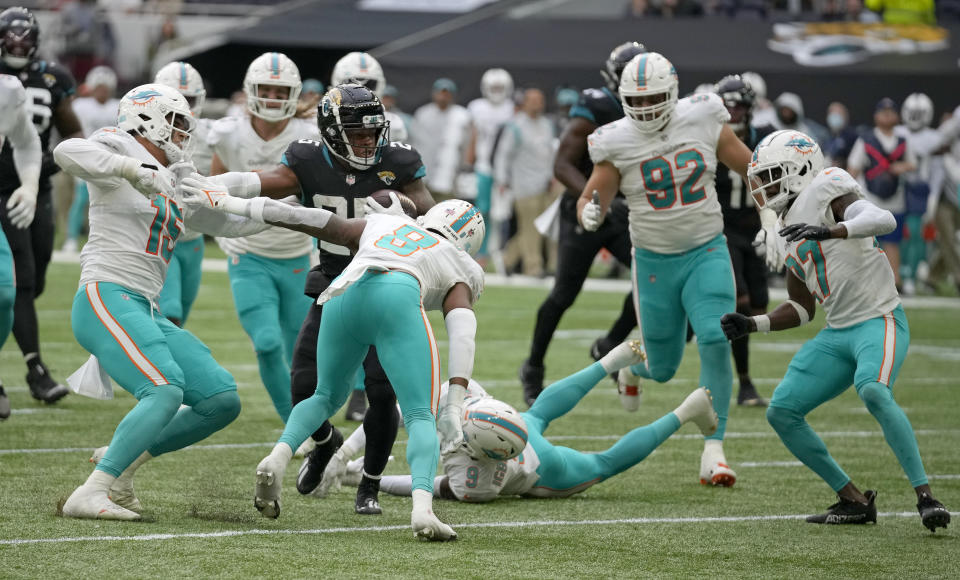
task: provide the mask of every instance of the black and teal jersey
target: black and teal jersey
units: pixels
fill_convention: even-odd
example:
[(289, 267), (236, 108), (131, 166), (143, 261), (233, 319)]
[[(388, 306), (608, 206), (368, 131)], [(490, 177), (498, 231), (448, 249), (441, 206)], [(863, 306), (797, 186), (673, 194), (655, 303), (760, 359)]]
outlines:
[[(725, 229), (733, 229), (752, 238), (760, 228), (759, 215), (749, 193), (748, 188), (739, 174), (718, 161), (715, 180), (716, 191), (721, 205)], [(775, 130), (770, 126), (755, 127), (750, 126), (748, 137), (744, 144), (752, 151), (761, 140)]]
[[(409, 184), (425, 176), (425, 169), (419, 153), (412, 146), (395, 141), (382, 149), (380, 162), (366, 170), (358, 170), (342, 163), (332, 155), (324, 143), (313, 140), (300, 140), (289, 145), (280, 162), (289, 167), (296, 175), (301, 187), (300, 202), (306, 207), (323, 208), (345, 219), (364, 216), (365, 198), (380, 189), (392, 189), (401, 191)], [(325, 273), (337, 276), (352, 258), (347, 248), (326, 242), (318, 241), (321, 264)]]
[[(41, 179), (48, 178), (60, 169), (53, 160), (49, 145), (53, 113), (64, 100), (74, 95), (76, 88), (75, 82), (69, 71), (61, 65), (43, 60), (34, 60), (22, 69), (13, 69), (0, 60), (0, 74), (6, 74), (17, 77), (25, 88), (27, 99), (27, 109), (40, 137), (43, 159)], [(0, 156), (0, 188), (4, 193), (14, 191), (20, 184), (13, 161), (13, 152), (9, 143), (4, 142)]]
[[(581, 91), (578, 103), (569, 110), (569, 118), (582, 118), (599, 127), (620, 119), (624, 116), (622, 104), (618, 96), (605, 87), (600, 89), (592, 88)], [(585, 147), (583, 155), (577, 164), (578, 169), (589, 179), (593, 166), (588, 153)]]

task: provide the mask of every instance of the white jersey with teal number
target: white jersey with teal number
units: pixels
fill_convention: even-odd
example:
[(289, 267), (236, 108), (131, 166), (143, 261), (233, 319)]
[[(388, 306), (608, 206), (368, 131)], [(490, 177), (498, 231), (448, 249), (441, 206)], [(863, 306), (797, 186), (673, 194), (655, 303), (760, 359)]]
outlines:
[[(255, 171), (272, 169), (280, 163), (283, 153), (292, 142), (302, 139), (320, 139), (316, 124), (305, 119), (291, 118), (282, 132), (271, 140), (265, 141), (255, 132), (249, 117), (228, 117), (214, 122), (207, 138), (207, 143), (229, 171)], [(254, 254), (275, 259), (286, 259), (309, 254), (315, 242), (309, 235), (278, 227), (272, 227), (260, 233), (243, 238), (249, 251)]]
[(447, 476), (451, 489), (458, 500), (469, 502), (483, 502), (490, 501), (501, 495), (527, 495), (540, 478), (536, 471), (539, 466), (539, 459), (529, 443), (520, 455), (507, 461), (500, 461), (488, 459), (475, 459), (463, 450), (446, 456), (443, 460), (443, 469)]
[(604, 161), (614, 164), (620, 174), (620, 189), (626, 197), (630, 211), (629, 227), (632, 244), (636, 247), (663, 254), (678, 254), (705, 244), (723, 231), (722, 215), (714, 184), (714, 177), (717, 165), (716, 148), (721, 130), (730, 117), (721, 99), (716, 94), (699, 94), (678, 101), (671, 120), (663, 130), (654, 134), (641, 132), (629, 116), (601, 127), (588, 137), (588, 149), (594, 165)]
[[(835, 328), (844, 328), (872, 318), (880, 317), (892, 311), (900, 302), (891, 267), (875, 238), (832, 239), (820, 241), (808, 240), (786, 243), (785, 266), (802, 280), (824, 309), (828, 326)], [(799, 223), (818, 225), (832, 225), (830, 202), (848, 193), (864, 197), (858, 184), (846, 171), (839, 168), (828, 168), (820, 173), (807, 188), (802, 191), (783, 218), (784, 226)]]
[(484, 286), (484, 272), (478, 263), (468, 254), (437, 234), (425, 231), (408, 217), (373, 213), (366, 218), (366, 225), (361, 237), (356, 255), (344, 271), (318, 298), (318, 304), (322, 304), (331, 298), (343, 293), (350, 285), (361, 278), (368, 270), (379, 271), (395, 270), (407, 272), (419, 281), (421, 292), (421, 301), (425, 310), (440, 310), (448, 291), (457, 283), (465, 283), (470, 289), (473, 303), (480, 297)]

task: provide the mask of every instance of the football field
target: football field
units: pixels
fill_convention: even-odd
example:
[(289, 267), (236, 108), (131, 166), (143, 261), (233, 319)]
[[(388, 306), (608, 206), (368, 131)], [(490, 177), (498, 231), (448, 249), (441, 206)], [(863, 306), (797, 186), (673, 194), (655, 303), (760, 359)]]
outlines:
[[(122, 390), (109, 402), (71, 395), (51, 407), (30, 398), (20, 354), (12, 335), (0, 355), (0, 371), (15, 413), (0, 425), (0, 578), (184, 578), (188, 577), (269, 578), (497, 578), (706, 577), (957, 578), (960, 560), (960, 299), (932, 299), (907, 307), (912, 345), (893, 392), (914, 425), (934, 495), (955, 512), (952, 526), (933, 535), (922, 527), (915, 505), (915, 495), (876, 423), (852, 389), (810, 414), (809, 421), (860, 489), (877, 489), (880, 515), (876, 526), (817, 526), (805, 523), (802, 516), (822, 511), (836, 499), (828, 487), (788, 452), (767, 423), (762, 409), (732, 407), (724, 450), (739, 479), (732, 489), (702, 487), (697, 480), (702, 440), (693, 424), (684, 427), (641, 464), (570, 499), (545, 500), (506, 498), (481, 506), (436, 500), (435, 511), (460, 534), (458, 542), (439, 544), (415, 542), (410, 526), (410, 500), (381, 494), (382, 516), (359, 516), (353, 513), (354, 490), (344, 488), (321, 500), (298, 495), (294, 483), (299, 460), (293, 461), (284, 480), (281, 518), (265, 519), (253, 508), (254, 469), (283, 429), (259, 377), (253, 350), (235, 315), (225, 272), (205, 272), (202, 290), (187, 325), (236, 378), (244, 408), (235, 423), (196, 446), (152, 460), (137, 473), (136, 488), (144, 507), (143, 522), (125, 523), (64, 519), (56, 508), (90, 473), (89, 451), (109, 442), (114, 427), (136, 401)], [(493, 395), (525, 411), (515, 371), (527, 353), (536, 310), (547, 291), (541, 288), (490, 287), (478, 304), (479, 325), (475, 377)], [(623, 434), (672, 410), (697, 385), (698, 361), (695, 346), (689, 346), (676, 378), (667, 384), (645, 383), (643, 404), (636, 414), (622, 411), (612, 382), (606, 379), (573, 411), (546, 432), (553, 442), (586, 451), (607, 449)], [(588, 348), (620, 311), (622, 293), (585, 291), (563, 320), (546, 359), (548, 383), (589, 364)], [(52, 264), (39, 312), (44, 359), (60, 381), (87, 359), (70, 330), (70, 306), (80, 272), (77, 264)], [(769, 397), (796, 349), (824, 324), (820, 310), (812, 324), (800, 329), (752, 337), (752, 370), (759, 392)], [(406, 473), (406, 434), (401, 428), (387, 474)], [(432, 315), (445, 366), (446, 348), (441, 317)], [(344, 421), (342, 410), (334, 419), (345, 435), (359, 424)]]

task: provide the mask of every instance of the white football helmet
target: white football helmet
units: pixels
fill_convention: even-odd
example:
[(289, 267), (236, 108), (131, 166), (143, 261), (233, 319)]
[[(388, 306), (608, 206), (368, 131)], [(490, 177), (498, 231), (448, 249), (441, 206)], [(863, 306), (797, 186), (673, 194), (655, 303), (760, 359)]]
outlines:
[(792, 130), (779, 130), (765, 137), (755, 148), (748, 169), (748, 176), (750, 192), (759, 208), (769, 208), (779, 214), (786, 208), (789, 201), (801, 193), (823, 169), (824, 161), (820, 147), (813, 138), (801, 132)]
[(24, 88), (19, 79), (15, 76), (4, 74), (0, 74), (0, 135), (5, 135), (15, 127), (19, 121), (20, 115), (19, 111), (23, 110), (26, 100), (26, 93)]
[(933, 119), (934, 111), (934, 106), (932, 100), (926, 95), (922, 93), (913, 93), (906, 98), (902, 106), (901, 113), (902, 122), (912, 131), (917, 131), (926, 127), (929, 127)]
[(335, 64), (331, 77), (331, 85), (335, 86), (348, 83), (359, 84), (370, 90), (380, 98), (386, 86), (385, 76), (382, 68), (378, 61), (366, 52), (351, 52), (344, 56)]
[(474, 458), (487, 458), (504, 461), (515, 457), (523, 452), (528, 440), (528, 430), (522, 415), (508, 404), (493, 398), (471, 399), (465, 407), (463, 422), (463, 434), (465, 443)]
[[(290, 118), (295, 114), (302, 86), (299, 70), (295, 63), (284, 54), (276, 52), (267, 52), (258, 57), (249, 65), (244, 81), (244, 89), (247, 98), (246, 102), (248, 111), (253, 115), (268, 121), (278, 121)], [(289, 93), (286, 99), (276, 99), (262, 98), (258, 96), (258, 89), (259, 85), (289, 87)], [(270, 106), (275, 104), (280, 106), (274, 107)]]
[[(669, 123), (678, 98), (678, 77), (675, 69), (671, 62), (659, 53), (651, 52), (635, 56), (625, 67), (620, 80), (619, 91), (625, 114), (632, 119), (641, 131), (648, 133), (659, 131)], [(641, 99), (656, 95), (658, 100), (656, 104), (641, 106)]]
[(186, 99), (195, 117), (200, 117), (205, 100), (206, 93), (202, 78), (198, 71), (188, 63), (180, 61), (176, 61), (167, 64), (158, 71), (155, 77), (154, 82), (177, 89)]
[(115, 90), (117, 85), (117, 77), (115, 73), (110, 67), (101, 65), (92, 68), (87, 74), (83, 83), (90, 89), (99, 86), (107, 86), (111, 92)]
[(484, 72), (481, 79), (481, 92), (483, 97), (495, 105), (499, 105), (512, 96), (514, 88), (512, 76), (505, 69), (499, 68), (492, 68)]
[[(170, 164), (184, 159), (190, 144), (190, 136), (196, 125), (196, 121), (185, 98), (176, 89), (160, 84), (153, 83), (136, 87), (124, 95), (119, 103), (118, 125), (121, 130), (134, 133), (143, 137), (164, 151)], [(175, 142), (174, 136), (180, 136), (179, 140)]]
[(761, 75), (755, 72), (747, 71), (740, 75), (742, 79), (754, 92), (758, 100), (766, 99), (767, 90), (765, 82)]
[(481, 212), (474, 206), (468, 202), (461, 200), (454, 199), (441, 202), (433, 206), (421, 217), (421, 225), (426, 229), (434, 231), (439, 234), (462, 250), (466, 251), (472, 256), (476, 254), (480, 247), (485, 235), (485, 223)]

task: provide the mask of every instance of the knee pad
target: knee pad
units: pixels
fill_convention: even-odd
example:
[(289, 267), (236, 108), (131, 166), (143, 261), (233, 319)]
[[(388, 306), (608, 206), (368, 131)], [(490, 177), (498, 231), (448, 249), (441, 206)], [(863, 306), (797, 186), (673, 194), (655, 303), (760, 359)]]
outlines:
[(877, 382), (873, 382), (865, 385), (858, 390), (858, 395), (872, 414), (892, 401), (892, 395), (890, 389), (886, 386)]
[(657, 382), (663, 383), (672, 379), (676, 372), (677, 368), (675, 367), (671, 367), (652, 365), (649, 368), (650, 378)]
[(776, 432), (781, 433), (787, 431), (801, 419), (797, 412), (785, 408), (774, 406), (768, 406), (766, 413), (767, 421)]
[(278, 352), (282, 352), (283, 344), (279, 328), (263, 328), (254, 333), (251, 337), (255, 350), (258, 356), (265, 355), (271, 355)]
[(149, 398), (158, 413), (167, 413), (172, 416), (179, 408), (183, 400), (183, 390), (179, 387), (167, 384), (151, 387), (146, 390), (140, 400), (142, 401)]
[(236, 391), (227, 391), (216, 394), (204, 400), (194, 407), (196, 411), (212, 418), (216, 418), (217, 422), (225, 426), (233, 421), (239, 416), (241, 409), (241, 401)]

